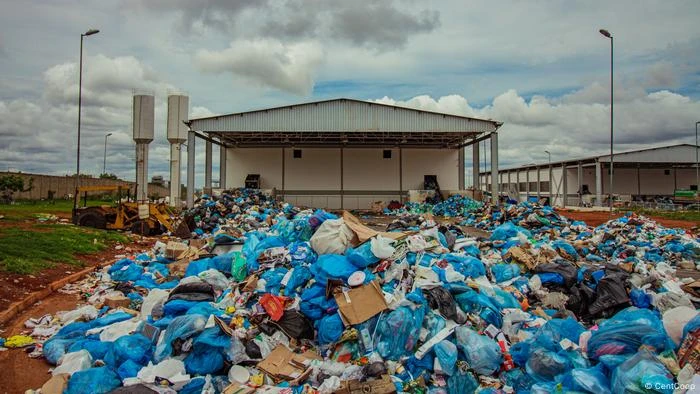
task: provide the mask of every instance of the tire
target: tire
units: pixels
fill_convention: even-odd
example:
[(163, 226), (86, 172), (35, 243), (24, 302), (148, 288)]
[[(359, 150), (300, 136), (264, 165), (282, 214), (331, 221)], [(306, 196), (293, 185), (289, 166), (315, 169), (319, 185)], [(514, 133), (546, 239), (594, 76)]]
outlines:
[(106, 229), (106, 218), (101, 214), (97, 212), (85, 212), (80, 215), (77, 221), (78, 226), (97, 228), (100, 229)]

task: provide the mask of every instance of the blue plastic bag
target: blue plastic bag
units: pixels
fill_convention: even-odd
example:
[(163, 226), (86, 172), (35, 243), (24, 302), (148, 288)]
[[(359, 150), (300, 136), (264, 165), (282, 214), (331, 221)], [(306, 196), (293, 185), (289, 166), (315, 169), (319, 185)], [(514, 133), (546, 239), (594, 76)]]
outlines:
[(640, 289), (634, 289), (630, 291), (630, 300), (633, 306), (644, 309), (644, 308), (648, 308), (651, 304), (651, 298), (644, 290)]
[(304, 286), (312, 277), (311, 271), (305, 266), (300, 265), (295, 267), (292, 272), (285, 288), (285, 296), (291, 297), (295, 297), (297, 293), (299, 287)]
[(458, 346), (465, 353), (467, 361), (473, 370), (481, 375), (490, 375), (500, 368), (502, 361), (502, 355), (499, 345), (489, 337), (482, 335), (465, 326), (458, 326), (455, 331)]
[(118, 367), (117, 372), (119, 378), (123, 380), (127, 378), (136, 377), (138, 373), (143, 366), (131, 360), (127, 360)]
[(347, 249), (345, 255), (350, 262), (359, 270), (361, 270), (372, 264), (378, 263), (380, 259), (375, 256), (374, 255), (371, 250), (371, 242), (366, 242), (356, 248), (351, 247)]
[(99, 340), (89, 339), (81, 339), (71, 344), (68, 348), (68, 352), (75, 352), (83, 349), (88, 351), (93, 359), (94, 360), (104, 360), (106, 354), (112, 350), (114, 343), (112, 342), (104, 342)]
[(566, 357), (560, 354), (541, 348), (537, 348), (531, 352), (526, 364), (526, 371), (535, 381), (542, 382), (553, 381), (555, 377), (568, 371), (572, 366), (570, 360)]
[(479, 385), (475, 378), (472, 374), (467, 371), (459, 370), (447, 380), (447, 390), (448, 394), (471, 394), (475, 392)]
[(105, 394), (121, 386), (121, 381), (117, 375), (112, 370), (107, 367), (97, 367), (75, 372), (68, 381), (68, 385), (64, 394)]
[(495, 305), (491, 299), (485, 295), (470, 289), (455, 296), (454, 299), (462, 310), (467, 313), (476, 313), (487, 322), (501, 329), (503, 323), (500, 309)]
[(354, 272), (358, 270), (356, 266), (349, 262), (345, 255), (326, 254), (319, 256), (315, 263), (310, 266), (310, 270), (318, 284), (325, 286), (329, 278), (330, 279), (340, 279), (344, 281)]
[(580, 335), (586, 330), (579, 322), (570, 317), (565, 319), (553, 319), (549, 321), (536, 332), (532, 339), (532, 346), (540, 347), (552, 351), (557, 351), (561, 348), (559, 344), (563, 339), (568, 339), (574, 343), (578, 343)]
[(271, 269), (264, 272), (259, 278), (266, 281), (265, 292), (277, 295), (280, 295), (281, 283), (288, 270), (282, 266), (277, 268)]
[(520, 276), (520, 267), (516, 264), (496, 264), (491, 267), (491, 272), (496, 282), (498, 283), (510, 280), (516, 277)]
[(119, 363), (129, 360), (141, 365), (146, 365), (152, 358), (152, 354), (151, 341), (140, 333), (135, 333), (135, 334), (120, 336), (114, 343), (114, 352)]
[(323, 317), (317, 324), (317, 329), (318, 333), (317, 337), (319, 344), (324, 345), (336, 342), (341, 337), (344, 327), (340, 315), (336, 313)]
[(443, 340), (434, 346), (434, 351), (442, 369), (447, 375), (452, 376), (455, 372), (455, 367), (458, 357), (458, 353), (457, 346), (453, 343), (447, 340)]
[(594, 331), (588, 342), (588, 356), (592, 359), (598, 359), (601, 355), (633, 354), (643, 345), (651, 346), (659, 352), (675, 349), (675, 345), (666, 333), (662, 323), (656, 312), (646, 309), (641, 309), (634, 307), (629, 307), (619, 312), (611, 318), (600, 323), (598, 330)]
[(674, 392), (674, 382), (673, 375), (648, 350), (643, 349), (618, 366), (613, 373), (611, 381), (613, 387), (616, 391), (630, 393), (645, 393), (649, 392), (649, 388), (653, 388), (657, 393), (670, 394)]
[(402, 306), (387, 314), (381, 316), (377, 325), (375, 340), (375, 348), (384, 359), (397, 360), (401, 357), (412, 351), (417, 344), (419, 337), (419, 333), (425, 314), (425, 307), (422, 306), (413, 310), (407, 306)]
[(189, 315), (179, 316), (173, 319), (166, 329), (162, 342), (157, 347), (155, 353), (155, 361), (159, 362), (172, 354), (172, 341), (178, 338), (185, 340), (191, 336), (204, 330), (207, 319), (203, 316), (194, 314), (195, 315)]
[(564, 381), (566, 386), (567, 386), (572, 390), (598, 394), (610, 394), (611, 392), (610, 382), (608, 378), (605, 374), (601, 365), (589, 368), (575, 368), (566, 375)]
[(122, 259), (114, 264), (108, 271), (112, 280), (121, 282), (128, 281), (134, 281), (140, 278), (144, 270), (143, 267), (128, 259)]
[(442, 258), (452, 265), (455, 270), (467, 277), (476, 278), (482, 276), (486, 273), (484, 264), (477, 258), (469, 255), (447, 254), (442, 256)]

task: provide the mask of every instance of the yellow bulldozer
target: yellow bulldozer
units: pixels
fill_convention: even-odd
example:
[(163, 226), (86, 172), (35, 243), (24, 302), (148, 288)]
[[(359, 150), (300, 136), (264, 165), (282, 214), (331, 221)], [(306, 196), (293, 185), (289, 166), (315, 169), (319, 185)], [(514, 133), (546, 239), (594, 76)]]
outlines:
[[(167, 231), (180, 238), (189, 238), (190, 231), (186, 224), (174, 210), (164, 203), (139, 203), (131, 201), (129, 188), (124, 186), (110, 185), (106, 186), (84, 186), (77, 189), (75, 194), (72, 215), (72, 221), (75, 225), (104, 229), (123, 230), (143, 235), (157, 235)], [(87, 206), (87, 192), (117, 192), (117, 201), (116, 205)], [(126, 201), (122, 201), (122, 190), (126, 190)], [(82, 208), (80, 205), (80, 195), (84, 196), (84, 202)]]

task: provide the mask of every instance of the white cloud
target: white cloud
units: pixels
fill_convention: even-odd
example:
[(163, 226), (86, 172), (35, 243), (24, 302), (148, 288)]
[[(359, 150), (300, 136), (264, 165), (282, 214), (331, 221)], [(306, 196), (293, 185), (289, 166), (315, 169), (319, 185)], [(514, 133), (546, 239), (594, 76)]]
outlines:
[(273, 87), (278, 89), (300, 95), (306, 95), (310, 93), (314, 83), (312, 76), (324, 57), (320, 46), (310, 42), (288, 45), (272, 40), (256, 40), (254, 41), (239, 41), (231, 43), (230, 47), (221, 51), (200, 50), (195, 57), (195, 63), (201, 71), (212, 73), (230, 72), (235, 75), (249, 79), (263, 86)]
[[(499, 134), (499, 157), (502, 165), (511, 165), (545, 161), (544, 150), (550, 150), (554, 159), (566, 159), (585, 157), (604, 152), (609, 145), (609, 105), (592, 102), (581, 102), (574, 100), (562, 100), (536, 96), (527, 101), (514, 90), (510, 90), (494, 98), (490, 104), (482, 108), (472, 107), (465, 98), (457, 95), (444, 96), (436, 99), (429, 96), (418, 96), (404, 101), (400, 101), (385, 97), (374, 101), (396, 105), (502, 121), (504, 125)], [(615, 137), (616, 151), (632, 150), (652, 145), (656, 146), (691, 142), (691, 128), (700, 110), (700, 102), (667, 90), (645, 93), (634, 89), (623, 94), (627, 99), (615, 105)], [(584, 95), (596, 90), (597, 86), (587, 86), (571, 96)]]

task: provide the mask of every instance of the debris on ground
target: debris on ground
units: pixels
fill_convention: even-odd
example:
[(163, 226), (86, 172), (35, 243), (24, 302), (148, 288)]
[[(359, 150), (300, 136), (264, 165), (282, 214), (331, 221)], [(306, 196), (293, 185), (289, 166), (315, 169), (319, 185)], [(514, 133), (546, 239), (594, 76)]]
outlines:
[[(193, 232), (193, 240), (157, 242), (151, 251), (122, 259), (64, 290), (80, 293), (86, 302), (75, 310), (29, 319), (23, 336), (6, 338), (4, 346), (31, 341), (26, 351), (56, 366), (45, 385), (55, 392), (82, 393), (132, 392), (231, 393), (267, 392), (272, 393), (407, 393), (651, 392), (647, 387), (661, 387), (654, 392), (673, 392), (673, 388), (700, 378), (700, 313), (700, 282), (676, 277), (676, 269), (700, 264), (700, 241), (682, 230), (665, 228), (643, 217), (631, 214), (594, 228), (563, 217), (549, 207), (526, 203), (495, 208), (473, 203), (466, 197), (451, 198), (432, 207), (408, 205), (392, 210), (397, 217), (383, 233), (366, 227), (352, 214), (297, 208), (251, 190), (238, 190), (218, 196), (204, 196), (184, 215)], [(490, 232), (488, 237), (473, 237), (463, 230), (466, 225)], [(457, 218), (446, 223), (433, 215)]]

